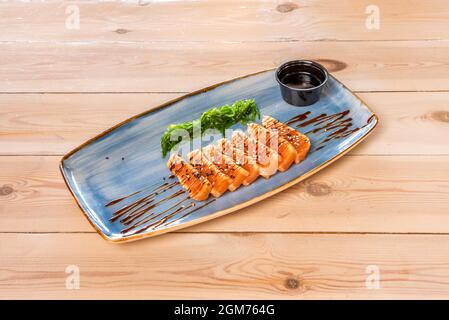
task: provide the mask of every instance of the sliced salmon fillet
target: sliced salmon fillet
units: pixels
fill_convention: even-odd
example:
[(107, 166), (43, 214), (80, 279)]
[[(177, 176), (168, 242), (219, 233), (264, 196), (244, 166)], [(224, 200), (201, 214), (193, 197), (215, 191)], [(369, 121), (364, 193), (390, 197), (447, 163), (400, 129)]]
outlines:
[(235, 162), (246, 170), (247, 170), (249, 174), (248, 177), (243, 180), (243, 185), (247, 186), (257, 179), (261, 173), (259, 172), (260, 168), (259, 165), (249, 157), (245, 155), (243, 151), (235, 148), (229, 140), (225, 139), (221, 139), (217, 141), (217, 147), (221, 153), (226, 155), (232, 158)]
[(229, 186), (231, 183), (231, 179), (219, 170), (219, 169), (215, 164), (208, 160), (208, 158), (202, 154), (201, 150), (194, 150), (187, 155), (188, 159), (191, 165), (200, 172), (200, 174), (208, 180), (212, 185), (211, 193), (214, 197), (218, 197), (228, 190)]
[(295, 162), (298, 163), (305, 159), (310, 149), (311, 144), (309, 138), (305, 135), (301, 133), (293, 128), (285, 124), (270, 116), (265, 115), (262, 121), (264, 127), (268, 129), (274, 129), (278, 130), (279, 134), (294, 146), (297, 152)]
[(208, 145), (207, 147), (203, 148), (203, 152), (209, 160), (215, 164), (219, 168), (221, 172), (228, 176), (230, 178), (231, 182), (228, 188), (229, 191), (235, 191), (243, 182), (247, 178), (249, 174), (245, 169), (238, 165), (228, 156), (221, 153), (216, 146), (212, 145)]
[(200, 172), (193, 167), (178, 155), (176, 154), (172, 154), (167, 162), (167, 166), (172, 173), (177, 177), (182, 187), (188, 191), (190, 197), (195, 200), (201, 201), (207, 199), (212, 188), (212, 184), (204, 177), (200, 173)]
[(259, 165), (259, 171), (261, 176), (268, 178), (272, 175), (276, 173), (278, 169), (278, 164), (280, 160), (281, 156), (275, 151), (263, 144), (245, 134), (243, 131), (237, 130), (233, 132), (232, 139), (232, 144), (235, 148), (243, 151), (245, 155), (249, 157)]
[(248, 125), (248, 132), (251, 137), (256, 140), (260, 143), (263, 143), (267, 146), (277, 151), (281, 156), (279, 160), (279, 171), (285, 171), (292, 165), (295, 160), (297, 155), (296, 148), (289, 142), (279, 134), (277, 130), (268, 130), (262, 126), (253, 122)]

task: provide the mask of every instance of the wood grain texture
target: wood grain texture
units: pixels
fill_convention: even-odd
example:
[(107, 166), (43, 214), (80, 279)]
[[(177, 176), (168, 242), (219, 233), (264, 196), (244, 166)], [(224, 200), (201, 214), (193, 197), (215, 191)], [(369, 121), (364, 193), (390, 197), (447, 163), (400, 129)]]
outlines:
[[(370, 40), (449, 39), (449, 13), (446, 0), (419, 1), (415, 0), (399, 1), (377, 0), (373, 3), (355, 0), (334, 1), (330, 0), (320, 1), (237, 0), (217, 1), (154, 1), (150, 0), (112, 1), (74, 1), (66, 2), (60, 1), (25, 3), (20, 1), (0, 3), (0, 25), (3, 31), (0, 35), (0, 41), (77, 41), (108, 42), (191, 41), (279, 41), (304, 40)], [(381, 23), (379, 29), (369, 29), (364, 25), (371, 12), (367, 6), (374, 4), (379, 8)], [(77, 5), (80, 13), (80, 29), (66, 28), (66, 21), (72, 11), (65, 12), (67, 7)]]
[(218, 43), (184, 43), (174, 42), (146, 43), (44, 43), (18, 43), (12, 42), (0, 43), (0, 92), (184, 92), (191, 91), (241, 76), (278, 66), (283, 61), (300, 58), (308, 58), (320, 61), (341, 81), (351, 89), (357, 91), (438, 90), (449, 90), (449, 40), (447, 41), (410, 41), (348, 42), (292, 42), (236, 43), (232, 42)]
[[(449, 236), (347, 235), (245, 234), (175, 234), (171, 233), (154, 239), (121, 245), (111, 245), (93, 234), (48, 234), (44, 235), (6, 234), (0, 235), (0, 242), (9, 244), (0, 248), (2, 259), (2, 273), (0, 279), (0, 298), (58, 298), (93, 298), (97, 299), (112, 298), (139, 299), (147, 298), (181, 298), (186, 299), (219, 297), (223, 299), (238, 298), (294, 299), (331, 298), (446, 298), (449, 294), (449, 266), (447, 259), (449, 252)], [(66, 290), (66, 268), (70, 265), (78, 266), (80, 273), (80, 290)], [(367, 267), (375, 265), (380, 270), (380, 289), (366, 289)]]
[(127, 119), (177, 97), (180, 94), (29, 94), (25, 95), (19, 94), (0, 95), (0, 154), (55, 154), (62, 155), (84, 142), (117, 124)]
[[(269, 232), (388, 232), (449, 233), (449, 177), (443, 173), (449, 172), (449, 156), (426, 156), (414, 157), (392, 156), (346, 156), (309, 179), (281, 193), (254, 205), (221, 218), (186, 229), (181, 232), (242, 232), (246, 231)], [(4, 191), (0, 198), (0, 215), (1, 219), (0, 232), (94, 232), (75, 203), (61, 178), (58, 168), (59, 157), (16, 157), (0, 157), (0, 188)]]
[[(49, 154), (62, 155), (105, 130), (126, 119), (176, 97), (181, 94), (30, 94), (26, 95), (16, 94), (0, 94), (0, 155), (26, 155)], [(447, 103), (449, 96), (448, 92), (394, 92), (390, 93), (362, 93), (358, 94), (380, 118), (380, 123), (369, 139), (353, 150), (352, 154), (364, 155), (397, 154), (449, 154), (449, 145), (446, 140), (449, 135), (449, 107)]]

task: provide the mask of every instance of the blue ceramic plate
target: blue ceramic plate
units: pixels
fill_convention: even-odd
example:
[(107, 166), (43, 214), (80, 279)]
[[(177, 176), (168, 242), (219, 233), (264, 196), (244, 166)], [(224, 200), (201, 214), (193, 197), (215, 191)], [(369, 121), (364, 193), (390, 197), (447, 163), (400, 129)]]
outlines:
[[(127, 241), (152, 236), (209, 220), (252, 204), (277, 193), (313, 174), (341, 156), (361, 141), (376, 126), (378, 119), (363, 102), (331, 75), (323, 91), (320, 101), (309, 107), (296, 107), (289, 105), (282, 100), (273, 69), (237, 79), (198, 91), (165, 104), (156, 109), (130, 119), (87, 142), (64, 156), (61, 162), (61, 170), (67, 184), (80, 207), (94, 227), (105, 239), (117, 242)], [(166, 167), (167, 158), (162, 158), (160, 148), (160, 138), (169, 124), (183, 122), (199, 117), (201, 113), (212, 107), (227, 104), (246, 98), (255, 99), (263, 115), (270, 115), (307, 134), (311, 141), (311, 150), (305, 160), (284, 172), (276, 174), (267, 180), (260, 178), (249, 186), (241, 187), (234, 192), (228, 192), (219, 198), (198, 202), (188, 199)]]

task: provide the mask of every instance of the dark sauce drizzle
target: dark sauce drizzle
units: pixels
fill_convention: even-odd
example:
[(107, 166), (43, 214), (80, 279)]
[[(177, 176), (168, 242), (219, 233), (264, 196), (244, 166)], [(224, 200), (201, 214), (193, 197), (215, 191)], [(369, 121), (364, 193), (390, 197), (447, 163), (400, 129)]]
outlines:
[[(159, 217), (164, 214), (170, 211), (189, 199), (189, 197), (187, 196), (177, 202), (173, 205), (161, 212), (155, 215), (154, 214), (154, 213), (144, 218), (125, 228), (121, 231), (121, 233), (125, 233), (130, 231), (135, 228), (144, 224)], [(137, 233), (141, 230), (134, 232)]]
[(350, 112), (348, 109), (344, 111), (329, 115), (323, 113), (313, 118), (309, 119), (310, 111), (300, 114), (290, 119), (285, 123), (288, 125), (294, 125), (298, 128), (303, 128), (312, 125), (312, 128), (304, 134), (313, 134), (320, 135), (324, 133), (328, 134), (320, 141), (316, 145), (312, 151), (316, 151), (324, 148), (326, 143), (332, 140), (337, 140), (348, 136), (358, 131), (366, 126), (376, 117), (373, 115), (368, 119), (366, 124), (360, 128), (353, 128), (352, 118), (348, 116)]
[(105, 205), (105, 207), (113, 206), (114, 205), (121, 202), (126, 199), (131, 197), (141, 192), (143, 190), (138, 190), (140, 191), (137, 191), (121, 198), (120, 198), (113, 200)]
[[(185, 193), (185, 191), (183, 190), (178, 190), (176, 193), (169, 195), (155, 203), (154, 203), (148, 207), (141, 208), (141, 209), (129, 215), (120, 221), (125, 225), (129, 225), (149, 211), (153, 209), (163, 202), (170, 200)], [(151, 216), (155, 213), (151, 213), (149, 215)]]
[[(164, 226), (166, 227), (180, 220), (205, 207), (216, 200), (215, 198), (203, 204), (178, 217), (173, 220), (168, 222), (168, 220), (172, 218), (176, 215), (180, 213), (196, 206), (197, 202), (191, 202), (186, 205), (182, 205), (172, 212), (158, 220), (155, 221), (149, 225), (145, 226), (137, 231), (133, 232), (133, 234), (143, 232), (151, 228), (153, 230), (160, 226)], [(156, 216), (145, 220), (138, 224), (141, 225), (147, 223), (156, 218), (173, 209), (181, 203), (189, 199), (189, 197), (185, 198)], [(122, 234), (132, 230), (135, 227), (122, 230)]]
[(150, 228), (154, 229), (163, 224), (169, 219), (175, 215), (191, 207), (195, 206), (195, 204), (196, 203), (192, 202), (188, 204), (189, 205), (179, 207), (173, 212), (162, 218), (154, 222), (153, 223), (138, 230), (136, 233), (139, 233), (144, 231)]
[(166, 224), (166, 226), (167, 226), (177, 221), (181, 220), (191, 214), (206, 206), (215, 201), (217, 200), (214, 198), (198, 207), (187, 213), (177, 218)]
[(125, 218), (130, 215), (133, 215), (137, 211), (141, 210), (147, 206), (154, 201), (154, 197), (170, 189), (179, 184), (179, 182), (171, 182), (173, 183), (164, 182), (153, 190), (150, 194), (131, 203), (114, 212), (109, 221), (114, 221), (121, 217), (125, 216)]
[(293, 123), (304, 121), (308, 116), (308, 115), (312, 112), (308, 111), (304, 113), (296, 116), (288, 120), (286, 123), (288, 125), (295, 124)]
[[(171, 224), (184, 218), (194, 212), (215, 201), (215, 198), (195, 208), (196, 202), (191, 202), (184, 205), (183, 203), (190, 199), (188, 195), (161, 212), (152, 210), (159, 205), (182, 195), (188, 194), (185, 190), (180, 189), (162, 198), (156, 198), (157, 196), (166, 192), (179, 185), (179, 181), (169, 182), (166, 179), (175, 179), (175, 174), (162, 178), (163, 182), (158, 182), (125, 196), (113, 200), (104, 205), (107, 207), (112, 207), (126, 200), (144, 192), (150, 189), (150, 193), (131, 202), (114, 211), (110, 219), (111, 222), (120, 221), (125, 227), (120, 233), (126, 233), (141, 226), (141, 228), (133, 232), (133, 234), (140, 233), (152, 228), (153, 230), (158, 227)], [(194, 209), (178, 217), (175, 216), (191, 208)], [(170, 222), (169, 220), (174, 217), (176, 218)], [(145, 224), (152, 222), (149, 226)]]
[[(137, 191), (123, 197), (115, 199), (111, 201), (104, 205), (106, 207), (112, 206), (121, 202), (127, 199), (144, 191), (147, 190), (152, 187), (154, 187), (160, 182), (155, 182), (157, 183), (152, 184), (149, 186)], [(175, 175), (171, 175), (167, 178), (172, 179), (173, 179)], [(166, 179), (165, 177), (161, 178), (165, 181)]]

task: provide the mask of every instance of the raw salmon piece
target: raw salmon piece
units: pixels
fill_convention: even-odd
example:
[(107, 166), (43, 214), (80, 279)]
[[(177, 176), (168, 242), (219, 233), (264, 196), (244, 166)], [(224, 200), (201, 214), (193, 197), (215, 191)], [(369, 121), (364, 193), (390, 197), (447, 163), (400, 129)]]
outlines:
[(206, 178), (212, 185), (211, 193), (214, 197), (218, 197), (228, 190), (229, 186), (231, 182), (230, 178), (220, 171), (216, 165), (210, 161), (204, 156), (200, 150), (194, 150), (188, 154), (188, 158), (191, 166), (198, 170), (202, 176)]
[(261, 176), (268, 178), (277, 172), (280, 155), (275, 151), (265, 145), (260, 143), (247, 135), (243, 131), (235, 130), (232, 136), (232, 145), (237, 149), (243, 151), (245, 155), (249, 157), (259, 165), (259, 171)]
[(293, 128), (285, 124), (270, 116), (264, 116), (262, 122), (264, 127), (268, 129), (274, 129), (278, 130), (279, 134), (294, 146), (297, 152), (295, 162), (298, 163), (305, 159), (310, 149), (311, 144), (309, 138), (305, 135), (301, 133)]
[(228, 188), (229, 191), (235, 191), (243, 182), (247, 178), (249, 174), (245, 169), (238, 165), (229, 157), (221, 153), (215, 145), (210, 145), (202, 149), (204, 153), (210, 161), (214, 163), (220, 170), (220, 171), (226, 175), (230, 178), (231, 182)]
[(243, 167), (249, 173), (248, 177), (243, 180), (243, 185), (247, 186), (257, 179), (261, 173), (259, 172), (260, 168), (259, 165), (249, 157), (244, 154), (244, 152), (238, 149), (234, 148), (232, 144), (229, 140), (225, 139), (220, 139), (217, 143), (218, 148), (222, 154), (228, 155), (230, 157), (239, 165)]
[(278, 133), (277, 129), (269, 130), (258, 124), (254, 123), (250, 123), (248, 126), (248, 132), (251, 137), (259, 142), (264, 144), (269, 147), (276, 150), (281, 156), (279, 163), (279, 171), (286, 171), (292, 164), (295, 160), (297, 156), (296, 148), (289, 142)]
[(180, 156), (176, 154), (172, 154), (167, 162), (167, 166), (172, 173), (177, 177), (182, 187), (188, 191), (190, 197), (195, 200), (201, 201), (207, 199), (212, 188), (211, 183), (205, 178), (194, 168), (188, 163), (183, 160)]

